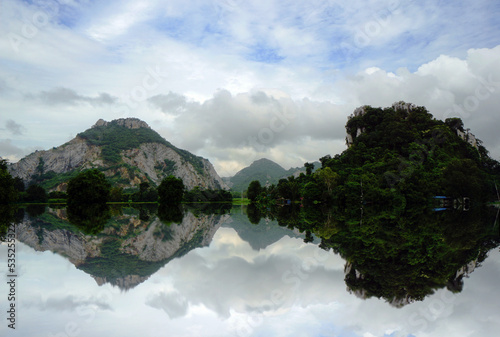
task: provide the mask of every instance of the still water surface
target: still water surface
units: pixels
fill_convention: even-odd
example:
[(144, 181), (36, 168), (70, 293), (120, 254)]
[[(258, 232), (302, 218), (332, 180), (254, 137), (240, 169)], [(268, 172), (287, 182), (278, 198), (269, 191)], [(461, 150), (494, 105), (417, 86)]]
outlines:
[[(45, 212), (26, 212), (17, 225), (17, 322), (15, 331), (8, 329), (5, 317), (0, 327), (1, 336), (246, 336), (497, 336), (500, 329), (499, 292), (500, 258), (498, 246), (498, 226), (495, 222), (496, 209), (479, 224), (471, 224), (475, 233), (482, 232), (479, 240), (465, 240), (458, 229), (449, 234), (445, 231), (440, 241), (449, 242), (450, 236), (458, 236), (449, 246), (453, 248), (437, 253), (435, 257), (459, 266), (443, 284), (439, 284), (439, 272), (419, 266), (414, 284), (405, 284), (411, 272), (399, 266), (392, 255), (376, 258), (377, 250), (370, 245), (365, 256), (353, 236), (353, 253), (346, 247), (339, 247), (334, 238), (342, 236), (342, 226), (323, 242), (312, 233), (305, 234), (282, 225), (289, 222), (263, 218), (255, 225), (248, 220), (245, 207), (238, 206), (218, 214), (198, 208), (169, 211), (158, 216), (155, 209), (114, 208), (106, 219), (106, 224), (96, 232), (69, 222), (67, 210), (47, 208)], [(6, 244), (0, 246), (0, 271), (6, 276)], [(8, 309), (3, 294), (8, 292), (2, 281), (2, 314)], [(349, 228), (363, 228), (363, 224), (348, 223)], [(424, 294), (421, 301), (407, 294)], [(376, 234), (366, 234), (380, 241)], [(439, 248), (426, 248), (429, 253)], [(422, 280), (428, 280), (429, 284), (422, 285)], [(387, 240), (400, 240), (393, 236)]]

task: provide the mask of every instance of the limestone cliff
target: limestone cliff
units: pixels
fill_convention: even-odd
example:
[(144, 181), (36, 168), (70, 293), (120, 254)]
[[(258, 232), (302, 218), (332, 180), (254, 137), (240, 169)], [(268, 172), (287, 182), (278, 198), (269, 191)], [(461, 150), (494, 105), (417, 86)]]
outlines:
[(65, 144), (47, 151), (37, 151), (22, 159), (18, 162), (10, 165), (9, 170), (14, 177), (19, 177), (27, 183), (33, 181), (50, 190), (65, 190), (66, 182), (82, 170), (92, 168), (99, 168), (116, 185), (124, 187), (133, 187), (145, 181), (158, 185), (165, 176), (172, 175), (181, 178), (188, 190), (198, 186), (202, 188), (218, 189), (227, 187), (208, 160), (175, 147), (150, 128), (147, 123), (135, 118), (126, 118), (108, 122), (101, 119), (91, 128), (79, 134), (72, 140)]

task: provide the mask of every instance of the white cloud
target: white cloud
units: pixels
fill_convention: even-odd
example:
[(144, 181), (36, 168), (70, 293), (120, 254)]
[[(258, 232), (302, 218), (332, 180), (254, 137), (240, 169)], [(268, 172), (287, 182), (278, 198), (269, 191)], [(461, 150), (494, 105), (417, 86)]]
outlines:
[(476, 136), (485, 142), (486, 148), (491, 150), (493, 155), (498, 159), (500, 155), (498, 149), (500, 145), (500, 140), (497, 136), (497, 127), (500, 123), (500, 118), (496, 111), (500, 103), (500, 46), (492, 49), (472, 49), (467, 52), (467, 57), (463, 59), (443, 55), (432, 61), (422, 65), (413, 73), (406, 69), (399, 69), (396, 76), (384, 70), (372, 67), (338, 83), (338, 90), (342, 92), (346, 103), (352, 106), (370, 105), (375, 106), (390, 106), (393, 102), (402, 100), (426, 107), (436, 118), (444, 120), (449, 117), (460, 117)]
[[(495, 155), (500, 157), (500, 144), (495, 132), (500, 118), (494, 113), (499, 97), (496, 85), (500, 80), (498, 26), (498, 6), (488, 1), (433, 2), (429, 0), (418, 2), (352, 1), (342, 4), (332, 1), (268, 1), (246, 2), (238, 0), (195, 1), (188, 6), (183, 1), (103, 2), (59, 2), (48, 7), (46, 2), (23, 2), (8, 0), (2, 3), (1, 19), (0, 60), (7, 65), (0, 70), (0, 106), (6, 117), (27, 128), (24, 136), (12, 135), (10, 144), (26, 153), (37, 145), (46, 148), (60, 145), (101, 118), (107, 120), (132, 116), (144, 119), (174, 144), (209, 158), (223, 174), (233, 174), (254, 159), (267, 156), (285, 166), (298, 166), (325, 154), (334, 154), (343, 150), (345, 118), (359, 105), (387, 106), (402, 99), (426, 107), (440, 119), (455, 105), (469, 105), (472, 111), (461, 118)], [(296, 118), (263, 146), (247, 145), (250, 137), (266, 136), (275, 111), (281, 108), (295, 110)], [(491, 82), (495, 91), (475, 105), (476, 90), (484, 96), (489, 93), (480, 87), (483, 79)], [(273, 103), (258, 104), (251, 98), (261, 91), (274, 99)], [(364, 33), (366, 42), (359, 44)], [(36, 102), (25, 97), (40, 98)]]
[(0, 140), (0, 155), (3, 159), (7, 159), (11, 162), (15, 162), (22, 158), (22, 156), (26, 154), (23, 149), (12, 144), (12, 140), (10, 139), (6, 139), (4, 140)]
[(103, 19), (92, 25), (87, 30), (87, 34), (94, 39), (101, 41), (115, 38), (123, 34), (127, 33), (127, 31), (137, 23), (146, 19), (145, 12), (149, 8), (147, 2), (141, 2), (139, 3), (130, 1), (119, 7), (114, 7), (112, 11), (109, 11), (109, 15)]

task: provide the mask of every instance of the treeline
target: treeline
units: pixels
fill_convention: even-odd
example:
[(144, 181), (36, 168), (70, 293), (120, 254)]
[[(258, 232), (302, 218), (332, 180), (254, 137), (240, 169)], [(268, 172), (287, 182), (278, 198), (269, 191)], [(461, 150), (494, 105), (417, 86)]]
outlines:
[(1, 158), (0, 163), (0, 204), (23, 203), (69, 202), (74, 199), (81, 203), (118, 202), (159, 202), (168, 203), (191, 202), (232, 202), (232, 196), (230, 192), (223, 190), (202, 189), (198, 187), (188, 191), (185, 187), (181, 179), (172, 176), (166, 177), (157, 188), (148, 182), (141, 182), (137, 191), (124, 190), (122, 187), (112, 186), (100, 170), (94, 169), (83, 171), (68, 181), (68, 192), (58, 191), (47, 192), (42, 186), (31, 181), (26, 189), (24, 182), (19, 177), (13, 178), (7, 170), (7, 161)]
[[(373, 108), (365, 105), (362, 113), (349, 119), (346, 126), (350, 147), (341, 154), (332, 157), (328, 155), (319, 159), (323, 167), (312, 174), (310, 170), (296, 178), (281, 179), (277, 185), (262, 186), (256, 181), (252, 182), (248, 189), (248, 197), (258, 204), (263, 205), (301, 201), (305, 203), (331, 203), (344, 209), (350, 205), (369, 204), (380, 204), (387, 206), (404, 207), (408, 204), (418, 204), (427, 203), (432, 196), (446, 196), (452, 198), (468, 197), (474, 202), (480, 203), (496, 199), (495, 184), (496, 179), (500, 180), (500, 163), (491, 158), (481, 141), (464, 129), (463, 122), (458, 118), (449, 118), (444, 121), (437, 120), (423, 107), (406, 107), (402, 109), (397, 107), (383, 108)], [(305, 167), (310, 168), (310, 164), (306, 162)]]

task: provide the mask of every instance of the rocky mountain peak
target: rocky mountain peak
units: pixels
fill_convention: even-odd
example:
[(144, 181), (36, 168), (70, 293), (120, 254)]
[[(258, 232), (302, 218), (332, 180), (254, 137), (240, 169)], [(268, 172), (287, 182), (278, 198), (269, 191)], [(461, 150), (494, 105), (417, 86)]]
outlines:
[(125, 127), (131, 129), (146, 128), (150, 129), (149, 125), (145, 122), (137, 118), (121, 118), (108, 122), (102, 119), (100, 119), (91, 127), (93, 128), (102, 126), (106, 126), (110, 124), (114, 124)]
[(48, 190), (65, 190), (67, 181), (83, 170), (91, 168), (98, 168), (104, 173), (111, 183), (124, 188), (133, 188), (146, 181), (158, 186), (164, 177), (173, 175), (183, 180), (185, 186), (190, 189), (197, 186), (203, 189), (218, 189), (227, 187), (216, 172), (212, 164), (206, 159), (195, 155), (185, 150), (177, 148), (162, 137), (145, 122), (137, 118), (123, 118), (110, 121), (99, 119), (94, 126), (80, 133), (72, 140), (58, 147), (45, 151), (35, 152), (8, 167), (13, 176), (21, 178), (26, 184), (30, 182), (36, 183)]

